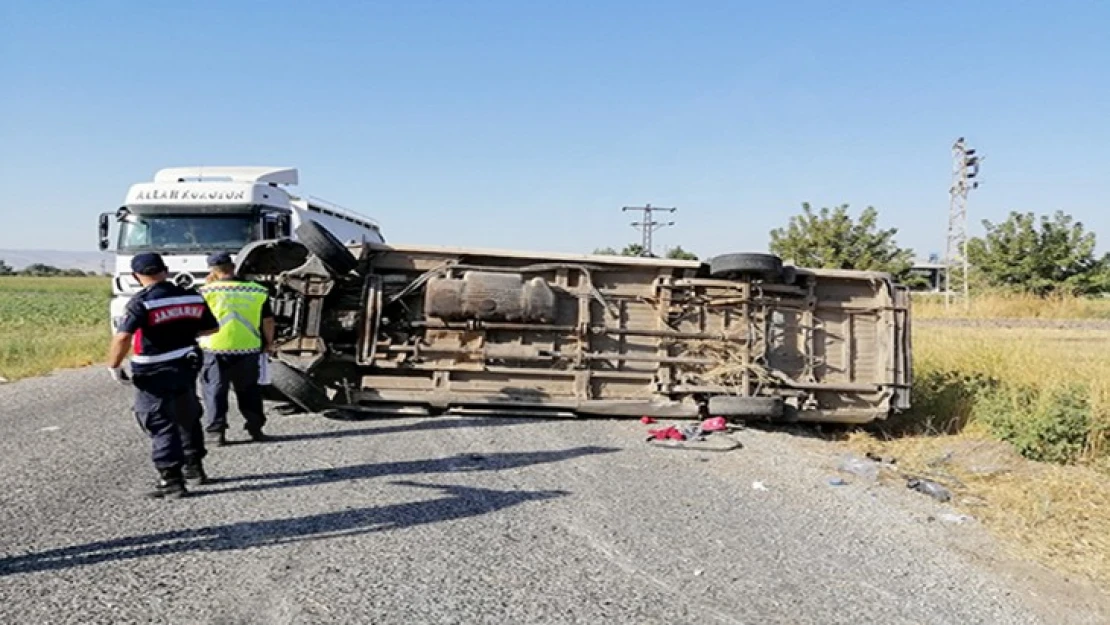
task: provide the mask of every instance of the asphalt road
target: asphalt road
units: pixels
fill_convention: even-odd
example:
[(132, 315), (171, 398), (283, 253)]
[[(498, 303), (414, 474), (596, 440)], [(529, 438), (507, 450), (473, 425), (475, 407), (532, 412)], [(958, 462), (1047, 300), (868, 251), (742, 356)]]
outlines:
[(0, 622), (7, 623), (791, 623), (974, 624), (1108, 622), (1088, 591), (1001, 556), (976, 525), (927, 520), (947, 511), (944, 505), (905, 489), (859, 483), (831, 487), (836, 458), (824, 442), (788, 434), (748, 430), (738, 435), (745, 447), (725, 454), (656, 448), (644, 442), (644, 426), (634, 421), (551, 421), (458, 417), (333, 421), (315, 415), (271, 416), (272, 442), (213, 449), (207, 464), (216, 481), (185, 501), (154, 501), (140, 496), (153, 482), (146, 441), (129, 412), (130, 393), (96, 368), (0, 386)]

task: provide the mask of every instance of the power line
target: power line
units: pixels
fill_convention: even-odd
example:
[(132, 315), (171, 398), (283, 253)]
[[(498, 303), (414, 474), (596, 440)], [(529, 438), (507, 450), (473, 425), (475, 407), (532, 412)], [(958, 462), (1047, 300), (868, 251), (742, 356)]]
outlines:
[(978, 177), (980, 161), (984, 158), (976, 154), (976, 150), (966, 147), (963, 137), (959, 137), (952, 146), (953, 162), (953, 180), (950, 190), (950, 204), (947, 237), (947, 248), (945, 262), (945, 301), (946, 307), (950, 306), (952, 295), (952, 275), (953, 269), (961, 272), (963, 297), (965, 306), (969, 305), (968, 261), (966, 249), (967, 239), (967, 199), (969, 191), (978, 188), (979, 182), (974, 179)]
[(631, 210), (643, 212), (642, 221), (632, 222), (632, 227), (641, 229), (642, 243), (642, 256), (652, 256), (653, 235), (655, 231), (661, 228), (674, 225), (674, 221), (666, 222), (659, 222), (654, 220), (653, 215), (654, 211), (663, 211), (673, 213), (678, 209), (673, 207), (667, 208), (654, 207), (649, 203), (642, 207), (622, 207), (622, 212)]

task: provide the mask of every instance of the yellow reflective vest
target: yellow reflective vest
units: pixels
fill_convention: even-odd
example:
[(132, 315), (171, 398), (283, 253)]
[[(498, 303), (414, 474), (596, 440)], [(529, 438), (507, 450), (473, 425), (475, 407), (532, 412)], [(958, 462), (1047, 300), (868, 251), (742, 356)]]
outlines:
[(201, 286), (198, 290), (205, 299), (220, 324), (219, 332), (199, 338), (199, 343), (202, 349), (219, 354), (247, 354), (260, 352), (262, 346), (261, 317), (264, 304), (269, 294), (266, 288), (254, 282), (233, 280), (219, 280)]

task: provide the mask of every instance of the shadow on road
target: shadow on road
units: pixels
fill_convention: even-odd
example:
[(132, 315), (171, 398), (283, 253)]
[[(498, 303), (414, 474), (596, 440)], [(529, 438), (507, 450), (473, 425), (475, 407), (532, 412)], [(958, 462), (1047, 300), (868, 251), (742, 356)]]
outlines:
[(543, 423), (550, 422), (550, 419), (502, 417), (472, 418), (433, 417), (425, 420), (409, 423), (385, 425), (374, 427), (365, 427), (354, 429), (346, 429), (298, 434), (266, 434), (272, 442), (287, 442), (375, 435), (381, 435), (410, 432), (464, 428), (495, 427)]
[(124, 538), (50, 550), (26, 555), (0, 559), (0, 576), (65, 569), (111, 561), (124, 561), (150, 556), (205, 551), (230, 551), (302, 541), (367, 534), (482, 515), (531, 501), (540, 501), (568, 495), (567, 491), (508, 491), (451, 485), (421, 484), (409, 481), (398, 481), (393, 484), (437, 490), (445, 495), (431, 500), (349, 510), (285, 519), (243, 522)]
[(400, 462), (387, 462), (301, 471), (226, 477), (212, 476), (211, 485), (229, 484), (247, 482), (263, 482), (252, 484), (245, 484), (223, 488), (205, 488), (203, 492), (207, 495), (262, 491), (274, 489), (317, 485), (344, 481), (376, 478), (385, 476), (494, 471), (562, 461), (588, 455), (616, 452), (616, 448), (596, 447), (588, 446), (555, 451), (481, 454), (462, 454), (445, 458)]

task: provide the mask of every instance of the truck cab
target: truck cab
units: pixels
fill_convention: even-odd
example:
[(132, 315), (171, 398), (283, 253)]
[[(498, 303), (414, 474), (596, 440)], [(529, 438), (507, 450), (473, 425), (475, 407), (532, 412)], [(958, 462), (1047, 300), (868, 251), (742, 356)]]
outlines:
[(262, 167), (176, 167), (159, 170), (152, 181), (137, 183), (130, 187), (124, 205), (112, 213), (101, 213), (99, 220), (99, 246), (102, 251), (109, 248), (113, 219), (116, 224), (116, 257), (109, 314), (113, 331), (131, 296), (142, 288), (130, 270), (131, 257), (136, 253), (153, 252), (161, 254), (170, 270), (170, 279), (186, 289), (203, 283), (208, 273), (206, 257), (215, 252), (230, 252), (233, 256), (252, 241), (295, 238), (296, 227), (305, 221), (318, 221), (348, 244), (384, 243), (379, 226), (368, 218), (315, 198), (298, 197), (287, 188), (298, 183), (298, 170), (294, 168)]

